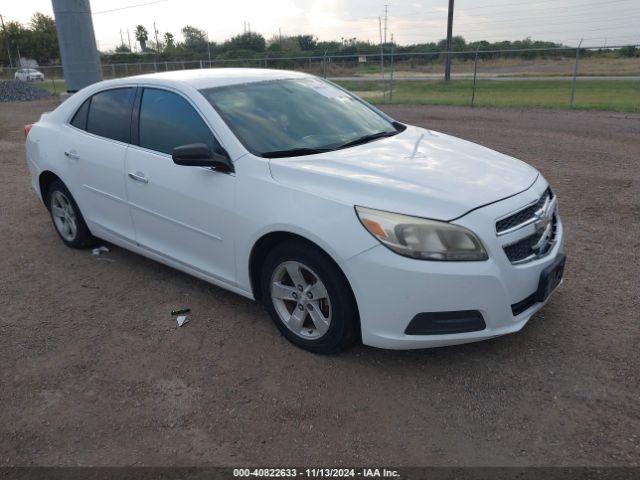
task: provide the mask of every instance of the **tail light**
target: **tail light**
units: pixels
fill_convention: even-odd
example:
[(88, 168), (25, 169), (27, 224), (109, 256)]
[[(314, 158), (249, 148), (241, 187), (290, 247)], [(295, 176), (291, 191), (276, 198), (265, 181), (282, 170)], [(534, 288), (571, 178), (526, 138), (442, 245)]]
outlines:
[(24, 126), (24, 132), (25, 138), (27, 137), (33, 125), (34, 124), (28, 124)]

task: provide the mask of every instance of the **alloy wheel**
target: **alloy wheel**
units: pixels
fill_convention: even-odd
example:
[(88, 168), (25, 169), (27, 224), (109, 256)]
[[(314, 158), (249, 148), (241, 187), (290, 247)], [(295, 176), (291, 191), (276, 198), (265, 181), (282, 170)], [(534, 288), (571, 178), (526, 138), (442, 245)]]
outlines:
[(271, 300), (280, 319), (293, 333), (302, 338), (312, 340), (322, 337), (328, 330), (331, 323), (331, 303), (328, 292), (319, 277), (311, 268), (297, 261), (286, 261), (277, 266), (272, 274), (270, 288)]
[(78, 229), (75, 212), (71, 203), (65, 194), (58, 190), (53, 192), (51, 199), (51, 212), (56, 228), (59, 233), (65, 240), (70, 242), (75, 239)]

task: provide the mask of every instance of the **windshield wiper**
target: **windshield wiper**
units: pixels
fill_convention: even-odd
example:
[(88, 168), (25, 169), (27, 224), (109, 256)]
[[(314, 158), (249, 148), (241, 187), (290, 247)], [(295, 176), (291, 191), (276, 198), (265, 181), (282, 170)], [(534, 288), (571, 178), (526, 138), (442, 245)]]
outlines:
[(343, 144), (335, 145), (331, 147), (314, 148), (304, 147), (282, 150), (264, 152), (259, 155), (265, 158), (278, 158), (298, 156), (309, 155), (328, 152), (362, 144), (381, 138), (393, 136), (407, 128), (403, 125), (393, 121), (394, 131), (384, 131), (366, 135)]
[(385, 131), (366, 135), (340, 145), (336, 148), (340, 149), (363, 144), (370, 142), (377, 139), (391, 136), (395, 135), (401, 131), (397, 130), (394, 130), (392, 131)]
[(327, 152), (334, 149), (328, 148), (295, 148), (293, 149), (263, 152), (260, 155), (265, 158), (277, 158), (297, 156), (308, 155)]

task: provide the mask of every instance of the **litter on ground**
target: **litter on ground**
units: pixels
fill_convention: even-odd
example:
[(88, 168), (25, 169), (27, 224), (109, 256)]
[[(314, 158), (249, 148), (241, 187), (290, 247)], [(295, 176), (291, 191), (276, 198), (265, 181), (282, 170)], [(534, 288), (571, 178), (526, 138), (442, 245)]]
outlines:
[(94, 256), (98, 256), (102, 254), (100, 253), (106, 252), (104, 253), (109, 252), (109, 249), (105, 246), (102, 246), (92, 249), (92, 255)]

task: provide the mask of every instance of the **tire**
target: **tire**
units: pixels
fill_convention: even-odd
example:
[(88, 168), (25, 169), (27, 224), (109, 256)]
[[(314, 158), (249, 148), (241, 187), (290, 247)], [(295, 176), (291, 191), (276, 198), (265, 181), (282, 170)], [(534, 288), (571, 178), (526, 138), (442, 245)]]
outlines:
[(339, 352), (354, 343), (359, 336), (359, 323), (357, 307), (350, 286), (338, 266), (319, 248), (300, 241), (289, 241), (276, 246), (267, 256), (263, 264), (260, 281), (262, 302), (279, 330), (287, 339), (300, 348), (316, 353), (325, 354)]
[(81, 249), (93, 246), (97, 240), (90, 232), (75, 200), (63, 182), (59, 180), (55, 180), (50, 185), (46, 193), (46, 204), (51, 216), (52, 221), (54, 228), (62, 240), (68, 247)]

